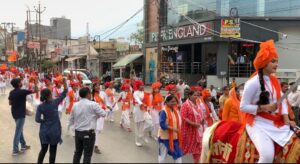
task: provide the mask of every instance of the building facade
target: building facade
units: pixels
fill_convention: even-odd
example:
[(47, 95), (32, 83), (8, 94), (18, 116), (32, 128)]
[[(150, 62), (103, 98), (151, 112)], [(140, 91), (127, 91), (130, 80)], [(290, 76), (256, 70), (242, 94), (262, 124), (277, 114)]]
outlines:
[[(155, 75), (158, 80), (161, 75), (169, 74), (169, 77), (186, 79), (190, 84), (195, 84), (202, 74), (206, 76), (209, 84), (213, 84), (220, 87), (224, 85), (233, 77), (243, 82), (254, 72), (253, 61), (259, 48), (259, 42), (271, 39), (275, 40), (280, 55), (279, 68), (291, 67), (296, 68), (300, 66), (295, 63), (287, 64), (294, 59), (300, 59), (292, 49), (280, 48), (279, 47), (296, 47), (298, 43), (295, 38), (286, 37), (283, 33), (289, 36), (299, 36), (300, 17), (300, 1), (290, 0), (255, 0), (251, 1), (237, 0), (164, 0), (150, 0), (144, 1), (145, 5), (144, 15), (145, 19), (145, 42), (146, 82), (149, 82), (151, 68), (150, 63), (156, 62), (155, 71)], [(224, 37), (220, 36), (224, 34), (226, 22), (234, 22), (239, 25), (237, 28), (236, 36)], [(160, 36), (158, 37), (158, 23), (160, 21)], [(288, 54), (293, 58), (282, 57)], [(273, 32), (277, 31), (281, 33)]]
[[(41, 25), (40, 28), (41, 26), (40, 32), (41, 30), (41, 36), (42, 38), (55, 39), (60, 39), (62, 40), (67, 38), (67, 39), (71, 38), (71, 20), (64, 17), (60, 17), (62, 18), (51, 18), (50, 21), (50, 26), (46, 25)], [(30, 36), (33, 38), (39, 38), (39, 25), (37, 24), (30, 24)]]

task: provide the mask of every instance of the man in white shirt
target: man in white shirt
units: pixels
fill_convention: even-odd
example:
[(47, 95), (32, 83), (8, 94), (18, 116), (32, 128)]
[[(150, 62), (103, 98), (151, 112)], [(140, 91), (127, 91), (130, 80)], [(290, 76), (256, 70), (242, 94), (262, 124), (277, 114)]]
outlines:
[(178, 84), (177, 85), (177, 89), (180, 95), (181, 99), (183, 99), (185, 97), (184, 92), (187, 87), (187, 85), (183, 82), (184, 81), (180, 79)]
[(104, 117), (106, 116), (106, 112), (102, 109), (101, 108), (99, 104), (90, 100), (91, 98), (91, 92), (89, 88), (85, 87), (85, 88), (80, 89), (79, 94), (81, 98), (80, 102), (75, 103), (72, 109), (69, 126), (74, 126), (75, 132), (75, 151), (73, 159), (73, 163), (80, 163), (80, 159), (84, 150), (84, 154), (83, 163), (91, 163), (91, 159), (95, 142), (95, 132), (97, 119), (100, 117)]
[(217, 91), (215, 89), (214, 85), (211, 85), (210, 87), (210, 91), (212, 98), (214, 98), (216, 101), (217, 97)]
[[(300, 92), (296, 90), (298, 89), (296, 87), (288, 96), (288, 100), (291, 106), (295, 116), (295, 121), (298, 126), (299, 124), (299, 115), (300, 99)], [(291, 85), (289, 86), (291, 86), (295, 83), (293, 82), (289, 84)]]

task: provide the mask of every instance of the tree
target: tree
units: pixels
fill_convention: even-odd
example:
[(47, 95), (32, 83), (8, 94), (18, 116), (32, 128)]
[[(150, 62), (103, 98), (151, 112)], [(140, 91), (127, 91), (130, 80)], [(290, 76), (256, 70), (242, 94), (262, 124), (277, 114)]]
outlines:
[(141, 46), (144, 42), (144, 34), (143, 21), (139, 24), (137, 24), (138, 29), (137, 32), (132, 33), (130, 36), (130, 41), (136, 43), (134, 44), (139, 45)]

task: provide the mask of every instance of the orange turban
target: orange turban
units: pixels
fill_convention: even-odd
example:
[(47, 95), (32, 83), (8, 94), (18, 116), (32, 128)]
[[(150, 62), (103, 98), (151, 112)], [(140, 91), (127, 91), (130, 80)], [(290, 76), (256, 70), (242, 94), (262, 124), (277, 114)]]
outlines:
[(198, 91), (201, 92), (202, 91), (202, 87), (198, 86), (194, 86), (190, 87), (190, 90)]
[(131, 79), (124, 79), (123, 82), (127, 84), (129, 84), (131, 81)]
[(133, 88), (134, 90), (138, 90), (140, 87), (144, 85), (143, 81), (141, 80), (136, 80), (138, 81), (134, 81)]
[(121, 87), (122, 90), (126, 90), (130, 89), (130, 86), (127, 84), (122, 84)]
[(114, 81), (109, 81), (111, 82), (105, 82), (104, 85), (105, 87), (109, 87), (109, 86), (114, 84)]
[(166, 86), (165, 89), (165, 90), (170, 91), (178, 88), (175, 87), (177, 86), (173, 84), (170, 84)]
[(204, 89), (202, 92), (202, 95), (203, 99), (204, 99), (211, 96), (211, 94), (209, 90), (208, 89)]
[(162, 85), (160, 82), (156, 82), (152, 84), (152, 89), (160, 88)]
[(81, 84), (79, 82), (75, 82), (73, 80), (70, 84), (71, 87), (79, 86)]
[(263, 68), (270, 62), (274, 59), (277, 59), (278, 57), (278, 56), (275, 45), (273, 40), (269, 40), (265, 42), (262, 42), (260, 45), (260, 49), (256, 56), (255, 60), (254, 61), (254, 66), (256, 70), (262, 69)]

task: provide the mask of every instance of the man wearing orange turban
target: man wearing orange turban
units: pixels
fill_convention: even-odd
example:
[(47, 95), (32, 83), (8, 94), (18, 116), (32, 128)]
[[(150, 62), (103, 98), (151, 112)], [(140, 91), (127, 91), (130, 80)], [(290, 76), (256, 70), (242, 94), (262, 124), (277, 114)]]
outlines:
[(212, 102), (211, 101), (212, 98), (211, 95), (210, 91), (208, 89), (204, 89), (201, 94), (202, 94), (202, 98), (200, 104), (201, 108), (204, 109), (206, 126), (207, 127), (211, 126), (214, 122), (219, 121), (219, 119), (214, 108), (214, 106)]
[(123, 83), (121, 87), (122, 91), (119, 95), (119, 99), (118, 97), (117, 102), (121, 102), (121, 109), (122, 111), (120, 124), (121, 128), (125, 128), (130, 132), (132, 131), (130, 127), (130, 113), (131, 103), (133, 99), (133, 96), (131, 91), (130, 90), (130, 85), (126, 83)]
[(273, 39), (268, 41), (264, 42), (260, 44), (260, 49), (256, 56), (256, 57), (253, 64), (254, 64), (254, 66), (257, 71), (267, 66), (267, 64), (271, 62), (272, 60), (276, 59), (276, 60), (278, 59), (278, 55), (275, 47)]
[(157, 137), (159, 126), (159, 112), (162, 110), (164, 102), (162, 95), (160, 92), (160, 89), (162, 85), (160, 82), (156, 82), (152, 84), (152, 88), (151, 103), (152, 109), (151, 107), (151, 112), (150, 112), (154, 126), (152, 133), (152, 137), (156, 140), (158, 139)]
[(278, 65), (278, 56), (273, 39), (260, 44), (260, 49), (254, 61), (254, 66), (257, 72), (246, 82), (240, 105), (240, 111), (246, 113), (246, 129), (260, 156), (258, 163), (272, 163), (273, 161), (275, 152), (274, 147), (274, 142), (283, 147), (286, 145), (294, 133), (290, 130), (290, 126), (294, 126), (288, 117), (288, 108), (285, 99), (281, 104), (276, 104), (282, 95), (280, 84), (279, 80), (274, 75)]
[(148, 94), (144, 92), (143, 81), (135, 81), (134, 84), (134, 88), (135, 90), (133, 95), (134, 103), (134, 112), (135, 132), (135, 138), (136, 146), (142, 146), (141, 140), (143, 139), (146, 142), (144, 143), (148, 143), (148, 140), (145, 138), (147, 137), (145, 134), (148, 129), (144, 128), (147, 126), (146, 117), (145, 117), (148, 113), (148, 108), (150, 105), (149, 94)]

